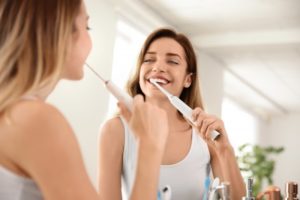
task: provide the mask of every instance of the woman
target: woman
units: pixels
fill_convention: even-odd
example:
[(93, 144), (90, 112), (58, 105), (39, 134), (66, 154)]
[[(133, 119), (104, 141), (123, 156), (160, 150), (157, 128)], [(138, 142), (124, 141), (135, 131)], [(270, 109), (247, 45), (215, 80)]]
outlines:
[[(223, 122), (215, 116), (210, 115), (204, 112), (199, 86), (197, 65), (196, 58), (192, 45), (186, 37), (169, 29), (159, 29), (150, 34), (146, 40), (140, 53), (136, 70), (133, 76), (129, 81), (127, 86), (129, 94), (133, 96), (138, 94), (143, 95), (146, 101), (165, 110), (168, 116), (170, 130), (160, 169), (160, 177), (159, 188), (170, 185), (172, 193), (172, 200), (180, 200), (184, 199), (193, 200), (198, 200), (202, 198), (204, 193), (204, 181), (207, 174), (207, 165), (211, 165), (213, 176), (218, 177), (223, 181), (230, 181), (232, 199), (241, 199), (245, 192), (244, 184), (235, 157), (232, 146), (230, 144)], [(100, 161), (99, 172), (100, 191), (106, 198), (114, 200), (121, 199), (121, 179), (123, 179), (123, 187), (129, 195), (132, 191), (136, 158), (136, 143), (129, 127), (118, 117), (114, 117), (106, 122), (101, 130), (100, 145)], [(174, 107), (169, 101), (167, 97), (158, 90), (150, 81), (151, 78), (156, 80), (160, 85), (172, 94), (177, 96), (193, 109), (193, 114), (195, 125), (193, 128)], [(213, 142), (210, 138), (210, 133), (214, 130), (218, 131), (220, 135), (218, 139)], [(109, 157), (104, 153), (110, 151)], [(160, 118), (156, 120), (159, 122)]]
[[(54, 200), (94, 200), (101, 199), (92, 185), (85, 170), (78, 143), (72, 129), (67, 121), (57, 108), (45, 102), (45, 100), (60, 79), (80, 80), (83, 75), (83, 66), (91, 48), (91, 42), (88, 30), (88, 18), (84, 3), (80, 0), (1, 0), (0, 5), (0, 140), (0, 199), (11, 200), (39, 200), (43, 199)], [(121, 101), (119, 104), (122, 115), (132, 129), (139, 142), (139, 159), (134, 187), (131, 199), (153, 199), (156, 195), (156, 191), (160, 162), (168, 131), (166, 113), (157, 107), (144, 102), (140, 95), (134, 98), (133, 114), (129, 112)], [(153, 121), (158, 116), (162, 116), (161, 130), (157, 128)], [(156, 131), (153, 135), (150, 130)]]

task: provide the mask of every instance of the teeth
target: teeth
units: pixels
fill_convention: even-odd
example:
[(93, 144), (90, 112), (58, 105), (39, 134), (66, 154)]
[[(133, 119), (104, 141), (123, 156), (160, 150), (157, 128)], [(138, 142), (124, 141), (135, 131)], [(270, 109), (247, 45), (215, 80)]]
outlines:
[(151, 80), (157, 82), (158, 83), (167, 84), (167, 81), (163, 79), (155, 78), (151, 78)]

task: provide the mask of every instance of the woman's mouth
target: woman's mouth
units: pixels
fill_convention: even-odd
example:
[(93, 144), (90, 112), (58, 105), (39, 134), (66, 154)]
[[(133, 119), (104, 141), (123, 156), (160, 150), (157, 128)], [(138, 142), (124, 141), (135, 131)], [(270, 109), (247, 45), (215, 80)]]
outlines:
[(147, 81), (152, 84), (150, 81), (150, 79), (153, 81), (154, 81), (161, 85), (165, 85), (169, 83), (170, 81), (166, 79), (163, 78), (149, 78)]

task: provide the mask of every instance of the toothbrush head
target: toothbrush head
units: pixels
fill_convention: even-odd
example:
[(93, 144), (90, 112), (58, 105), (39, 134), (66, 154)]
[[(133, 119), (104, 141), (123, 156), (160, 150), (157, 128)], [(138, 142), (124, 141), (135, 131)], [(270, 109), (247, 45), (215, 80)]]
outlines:
[(171, 200), (172, 193), (171, 188), (169, 185), (164, 186), (161, 190), (163, 199), (162, 197), (162, 200)]
[(163, 93), (169, 98), (172, 96), (173, 96), (173, 95), (169, 93), (169, 92), (159, 85), (155, 79), (150, 78), (150, 82), (154, 85)]
[(150, 80), (149, 80), (152, 84), (157, 85), (158, 84), (154, 78), (150, 78)]
[(168, 185), (166, 185), (162, 190), (163, 193), (170, 192), (171, 191), (171, 187)]

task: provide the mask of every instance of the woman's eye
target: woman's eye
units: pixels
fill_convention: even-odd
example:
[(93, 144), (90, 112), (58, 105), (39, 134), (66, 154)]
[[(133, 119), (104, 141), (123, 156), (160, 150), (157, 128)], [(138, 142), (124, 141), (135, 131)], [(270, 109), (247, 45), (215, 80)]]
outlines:
[(180, 64), (178, 62), (173, 60), (169, 60), (168, 63), (176, 65)]
[(88, 26), (87, 25), (86, 30), (90, 31), (88, 30), (90, 30), (92, 29)]
[(154, 61), (154, 59), (146, 59), (145, 58), (144, 63), (149, 63)]

